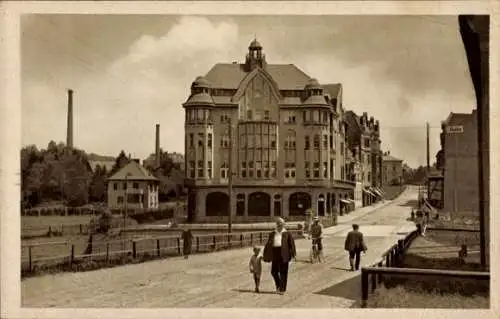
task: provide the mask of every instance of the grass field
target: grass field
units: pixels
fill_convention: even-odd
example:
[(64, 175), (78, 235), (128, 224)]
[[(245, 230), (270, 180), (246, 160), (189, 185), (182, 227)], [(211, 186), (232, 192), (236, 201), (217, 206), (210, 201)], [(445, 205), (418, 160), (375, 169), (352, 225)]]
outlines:
[(490, 308), (490, 300), (489, 296), (463, 296), (459, 294), (453, 294), (429, 293), (426, 291), (414, 291), (401, 286), (393, 288), (383, 288), (377, 289), (373, 295), (371, 295), (366, 306), (373, 308), (450, 308), (467, 309)]
[(84, 224), (88, 224), (93, 216), (85, 215), (83, 216), (21, 216), (21, 229), (34, 228), (48, 228), (48, 226), (59, 226), (63, 225), (66, 226)]

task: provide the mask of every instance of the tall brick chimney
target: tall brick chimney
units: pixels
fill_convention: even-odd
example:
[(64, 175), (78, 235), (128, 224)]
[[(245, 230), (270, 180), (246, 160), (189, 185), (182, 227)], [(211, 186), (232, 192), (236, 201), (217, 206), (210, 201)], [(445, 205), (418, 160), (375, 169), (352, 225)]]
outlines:
[(156, 124), (156, 130), (155, 149), (155, 164), (156, 168), (160, 166), (160, 125), (158, 124)]
[(69, 89), (68, 90), (68, 102), (67, 123), (67, 137), (66, 144), (68, 148), (73, 148), (73, 90)]

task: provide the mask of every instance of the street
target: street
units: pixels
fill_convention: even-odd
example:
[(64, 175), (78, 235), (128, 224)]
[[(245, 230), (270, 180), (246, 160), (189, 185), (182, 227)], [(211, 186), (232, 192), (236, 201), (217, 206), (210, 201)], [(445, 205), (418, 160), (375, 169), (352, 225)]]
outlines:
[(346, 216), (339, 216), (339, 225), (325, 229), (324, 248), (325, 263), (311, 265), (308, 261), (311, 242), (307, 240), (296, 240), (298, 260), (290, 265), (289, 279), (287, 293), (282, 296), (274, 293), (274, 285), (270, 272), (270, 264), (263, 264), (260, 294), (253, 293), (253, 279), (248, 269), (248, 262), (252, 252), (251, 248), (237, 249), (205, 254), (193, 255), (187, 260), (179, 257), (108, 269), (78, 273), (66, 273), (30, 278), (22, 281), (22, 307), (119, 307), (138, 308), (163, 307), (167, 308), (230, 307), (265, 307), (269, 308), (280, 307), (300, 308), (351, 307), (360, 296), (360, 272), (348, 272), (348, 258), (344, 248), (344, 238), (354, 222), (360, 225), (360, 231), (364, 234), (368, 249), (366, 255), (362, 255), (362, 266), (371, 264), (378, 260), (383, 252), (416, 227), (406, 219), (410, 216), (409, 202), (417, 199), (417, 189), (410, 187), (392, 203), (378, 204), (378, 208), (371, 212), (365, 207)]

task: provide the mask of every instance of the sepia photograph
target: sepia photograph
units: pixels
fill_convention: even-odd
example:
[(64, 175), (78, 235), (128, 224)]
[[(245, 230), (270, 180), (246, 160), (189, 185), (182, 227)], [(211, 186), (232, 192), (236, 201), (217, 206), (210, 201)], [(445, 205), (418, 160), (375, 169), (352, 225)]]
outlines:
[(490, 309), (490, 270), (494, 261), (490, 248), (490, 15), (482, 14), (405, 15), (275, 14), (105, 14), (27, 13), (20, 15), (20, 135), (19, 160), (20, 270), (20, 308), (230, 308), (315, 309), (319, 308)]

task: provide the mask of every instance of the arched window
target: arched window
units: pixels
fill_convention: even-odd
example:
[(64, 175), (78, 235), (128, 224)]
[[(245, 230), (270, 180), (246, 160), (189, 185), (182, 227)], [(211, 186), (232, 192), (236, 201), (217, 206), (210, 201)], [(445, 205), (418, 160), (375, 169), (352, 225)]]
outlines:
[(277, 194), (274, 197), (274, 216), (282, 216), (282, 204), (281, 199), (282, 201), (281, 195)]
[(248, 200), (248, 216), (271, 216), (271, 198), (269, 194), (262, 192), (254, 192), (249, 195)]
[(239, 216), (243, 216), (245, 211), (245, 194), (238, 194), (236, 198), (236, 214)]
[(305, 138), (305, 144), (304, 148), (305, 150), (309, 150), (310, 148), (310, 137), (306, 135)]
[(296, 134), (294, 130), (288, 130), (287, 133), (284, 146), (284, 149), (289, 150), (295, 150), (296, 148)]
[(213, 192), (206, 195), (205, 212), (205, 216), (227, 216), (229, 208), (229, 198), (227, 194), (220, 192)]
[(310, 208), (311, 208), (311, 198), (310, 194), (303, 192), (298, 192), (290, 195), (289, 200), (289, 212), (290, 216), (298, 216), (303, 215), (306, 210)]

